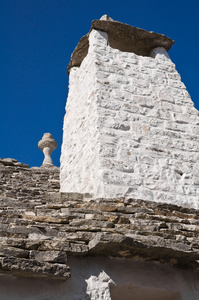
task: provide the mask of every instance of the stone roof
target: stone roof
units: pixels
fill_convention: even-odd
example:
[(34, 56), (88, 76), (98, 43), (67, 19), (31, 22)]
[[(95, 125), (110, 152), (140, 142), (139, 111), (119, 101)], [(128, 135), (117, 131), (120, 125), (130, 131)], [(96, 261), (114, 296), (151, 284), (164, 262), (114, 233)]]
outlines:
[(157, 47), (164, 47), (168, 52), (172, 45), (173, 45), (174, 41), (162, 34), (160, 34), (150, 31), (151, 32), (135, 27), (117, 21), (113, 21), (110, 17), (105, 19), (95, 20), (92, 21), (91, 27), (89, 32), (81, 38), (77, 46), (71, 56), (71, 59), (67, 69), (69, 74), (71, 68), (75, 66), (79, 66), (84, 58), (88, 52), (89, 43), (88, 39), (90, 32), (94, 29), (106, 32), (108, 35), (109, 43), (111, 47), (127, 52), (133, 52), (138, 55), (146, 56), (150, 55), (151, 50)]
[(0, 212), (1, 216), (0, 237), (0, 272), (12, 275), (27, 276), (39, 276), (65, 280), (70, 277), (70, 267), (67, 263), (67, 255), (81, 256), (94, 255), (123, 258), (157, 261), (174, 265), (183, 265), (193, 269), (198, 269), (199, 251), (199, 211), (192, 209), (184, 208), (174, 205), (158, 203), (129, 198), (105, 199), (94, 199), (89, 194), (59, 193), (59, 168), (29, 168), (25, 165), (11, 159), (0, 159)]

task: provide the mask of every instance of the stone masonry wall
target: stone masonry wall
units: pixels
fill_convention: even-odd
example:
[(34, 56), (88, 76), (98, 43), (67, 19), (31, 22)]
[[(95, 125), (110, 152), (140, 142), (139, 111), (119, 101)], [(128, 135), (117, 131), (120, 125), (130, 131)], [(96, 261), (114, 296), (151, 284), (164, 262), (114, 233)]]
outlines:
[[(26, 164), (21, 163), (14, 159), (0, 159), (0, 196), (6, 197), (7, 199), (12, 198), (23, 201), (24, 199), (30, 205), (33, 200), (35, 206), (37, 201), (43, 196), (47, 191), (48, 193), (55, 192), (59, 192), (60, 187), (60, 183), (59, 176), (60, 172), (58, 167), (49, 168), (35, 167), (31, 168)], [(6, 201), (5, 202), (5, 206), (7, 206)]]
[(70, 74), (69, 96), (67, 101), (62, 150), (61, 165), (61, 191), (90, 193), (97, 197), (116, 197), (125, 196), (145, 200), (175, 204), (187, 207), (199, 208), (199, 180), (198, 176), (199, 126), (199, 119), (198, 114), (178, 73), (164, 48), (157, 48), (152, 51), (151, 57), (139, 56), (133, 53), (122, 52), (109, 46), (107, 34), (93, 29), (89, 37), (89, 51), (79, 68), (72, 68)]
[[(59, 168), (55, 167), (47, 168), (39, 167), (29, 168), (28, 165), (21, 163), (14, 159), (0, 159), (0, 215), (1, 219), (0, 228), (0, 271), (3, 270), (9, 274), (13, 274), (25, 276), (43, 276), (60, 278), (69, 276), (69, 268), (65, 265), (66, 259), (66, 255), (60, 254), (56, 252), (41, 252), (39, 256), (35, 259), (34, 250), (40, 239), (42, 239), (42, 227), (31, 222), (32, 226), (26, 219), (30, 219), (35, 216), (35, 211), (36, 207), (45, 203), (44, 196), (47, 192), (51, 194), (59, 193)], [(39, 217), (40, 221), (50, 222), (49, 218), (44, 214)], [(60, 262), (65, 264), (60, 265)]]
[[(199, 252), (199, 212), (193, 209), (184, 208), (169, 204), (164, 204), (128, 198), (93, 199), (89, 194), (67, 193), (59, 193), (57, 179), (59, 168), (29, 168), (15, 161), (7, 164), (7, 160), (1, 160), (1, 177), (0, 212), (1, 216), (0, 237), (0, 269), (15, 273), (43, 275), (68, 278), (68, 271), (66, 264), (68, 255), (100, 255), (125, 258), (139, 257), (148, 260), (155, 260), (175, 264), (182, 264), (194, 268), (198, 268)], [(43, 263), (44, 271), (41, 271)]]
[[(31, 168), (12, 159), (0, 159), (0, 215), (1, 219), (0, 230), (0, 294), (6, 299), (21, 298), (42, 300), (48, 298), (64, 300), (87, 299), (104, 299), (104, 294), (111, 295), (108, 299), (117, 299), (122, 292), (124, 299), (131, 299), (131, 295), (125, 296), (130, 291), (139, 300), (148, 289), (151, 296), (157, 293), (157, 299), (179, 299), (178, 295), (182, 293), (182, 300), (198, 299), (197, 281), (198, 275), (199, 247), (199, 211), (173, 205), (140, 200), (127, 197), (107, 199), (103, 198), (93, 199), (90, 194), (67, 193), (60, 193), (58, 180), (59, 174), (59, 168)], [(148, 273), (152, 279), (146, 280)], [(110, 281), (114, 283), (108, 290)], [(137, 288), (142, 295), (137, 295)]]

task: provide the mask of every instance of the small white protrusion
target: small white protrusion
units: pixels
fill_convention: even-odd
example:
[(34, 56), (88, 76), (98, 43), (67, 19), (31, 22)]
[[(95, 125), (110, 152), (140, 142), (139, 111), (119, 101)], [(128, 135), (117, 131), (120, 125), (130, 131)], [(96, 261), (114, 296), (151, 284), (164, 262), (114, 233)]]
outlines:
[(105, 14), (106, 15), (103, 15), (100, 19), (100, 20), (105, 21), (114, 21), (112, 18)]
[(169, 59), (171, 58), (169, 56), (168, 53), (164, 47), (157, 47), (153, 49), (152, 49), (150, 53), (150, 56), (157, 59), (166, 59), (164, 58)]
[(87, 293), (90, 297), (91, 300), (100, 299), (112, 300), (111, 299), (110, 290), (109, 286), (111, 285), (109, 284), (115, 285), (114, 281), (102, 270), (98, 276), (91, 276), (89, 279), (85, 280), (87, 284)]

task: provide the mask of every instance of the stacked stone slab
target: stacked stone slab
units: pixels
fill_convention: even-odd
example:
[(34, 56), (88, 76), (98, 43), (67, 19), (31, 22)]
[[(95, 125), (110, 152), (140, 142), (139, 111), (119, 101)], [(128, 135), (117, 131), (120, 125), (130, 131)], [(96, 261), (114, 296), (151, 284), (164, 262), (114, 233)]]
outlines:
[[(13, 261), (27, 260), (26, 267), (29, 261), (59, 263), (65, 264), (67, 254), (86, 255), (100, 255), (124, 258), (140, 257), (149, 260), (155, 260), (175, 264), (182, 264), (197, 269), (199, 257), (199, 225), (198, 221), (199, 211), (192, 209), (184, 208), (169, 204), (164, 204), (128, 198), (94, 199), (89, 194), (67, 193), (59, 193), (59, 184), (58, 180), (59, 168), (30, 168), (26, 165), (10, 159), (0, 159), (1, 180), (0, 199), (0, 213), (1, 217), (0, 238), (0, 257), (4, 262), (12, 257)], [(5, 267), (0, 262), (0, 270)], [(38, 272), (32, 270), (33, 274)]]
[[(93, 199), (88, 194), (64, 193), (59, 193), (59, 169), (55, 167), (28, 168), (28, 166), (11, 159), (0, 159), (0, 215), (1, 219), (0, 230), (0, 294), (3, 299), (32, 299), (36, 300), (47, 299), (71, 300), (80, 299), (122, 299), (138, 299), (182, 299), (198, 299), (199, 237), (199, 210), (179, 207), (171, 204), (164, 204), (128, 198), (100, 199)], [(147, 292), (151, 298), (142, 297)]]
[(70, 74), (69, 94), (67, 100), (61, 160), (61, 192), (76, 192), (93, 194), (94, 198), (101, 197), (105, 198), (126, 196), (149, 201), (171, 203), (186, 207), (198, 208), (199, 180), (198, 174), (199, 126), (198, 112), (195, 108), (174, 64), (170, 59), (167, 52), (173, 43), (173, 41), (161, 35), (132, 27), (118, 22), (107, 20), (97, 20), (92, 22), (91, 32), (83, 37), (72, 55), (68, 70)]

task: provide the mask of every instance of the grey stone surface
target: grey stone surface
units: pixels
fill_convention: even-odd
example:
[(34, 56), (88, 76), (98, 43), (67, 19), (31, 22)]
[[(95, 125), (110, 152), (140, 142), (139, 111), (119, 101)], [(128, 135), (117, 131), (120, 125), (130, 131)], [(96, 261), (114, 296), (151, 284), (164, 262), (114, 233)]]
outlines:
[(66, 279), (70, 277), (70, 269), (67, 265), (63, 264), (54, 263), (52, 264), (45, 262), (44, 261), (40, 262), (36, 260), (19, 258), (13, 257), (0, 257), (0, 272), (3, 272), (11, 274), (15, 276), (28, 277), (45, 277), (65, 280)]
[[(138, 257), (143, 260), (154, 260), (175, 265), (185, 265), (190, 268), (198, 269), (199, 251), (199, 231), (198, 210), (190, 209), (168, 204), (158, 203), (130, 198), (93, 199), (90, 194), (64, 193), (59, 193), (59, 186), (58, 181), (59, 173), (58, 169), (33, 168), (29, 169), (20, 166), (16, 165), (1, 165), (0, 170), (3, 176), (1, 180), (0, 211), (1, 222), (0, 229), (0, 255), (1, 259), (14, 257), (19, 265), (28, 263), (29, 258), (31, 263), (43, 263), (49, 265), (60, 264), (64, 267), (67, 263), (67, 255), (99, 255), (126, 258)], [(5, 260), (1, 268), (4, 272), (5, 266)], [(16, 273), (20, 273), (19, 267)], [(49, 268), (45, 267), (46, 273)], [(24, 270), (20, 269), (23, 275)], [(53, 275), (49, 271), (49, 276)], [(62, 271), (59, 266), (58, 270)]]

